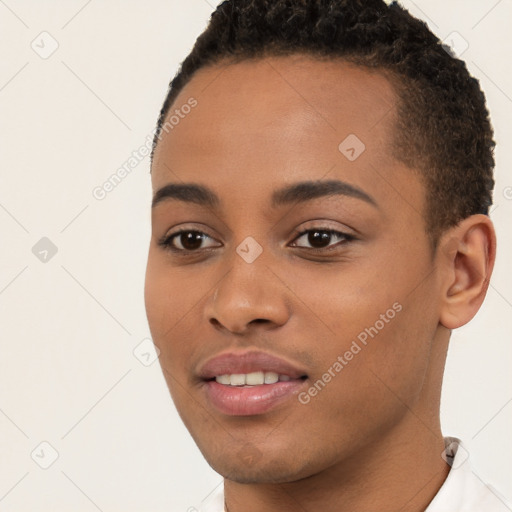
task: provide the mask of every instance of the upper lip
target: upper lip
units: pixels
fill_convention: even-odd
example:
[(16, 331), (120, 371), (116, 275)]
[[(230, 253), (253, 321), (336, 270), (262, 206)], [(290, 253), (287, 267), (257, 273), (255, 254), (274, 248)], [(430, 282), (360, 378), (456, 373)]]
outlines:
[(212, 379), (218, 376), (228, 374), (245, 374), (259, 371), (268, 372), (274, 372), (282, 375), (286, 375), (294, 379), (306, 376), (306, 372), (297, 366), (285, 360), (265, 352), (256, 351), (242, 352), (231, 352), (217, 355), (209, 359), (199, 370), (199, 376), (205, 380)]

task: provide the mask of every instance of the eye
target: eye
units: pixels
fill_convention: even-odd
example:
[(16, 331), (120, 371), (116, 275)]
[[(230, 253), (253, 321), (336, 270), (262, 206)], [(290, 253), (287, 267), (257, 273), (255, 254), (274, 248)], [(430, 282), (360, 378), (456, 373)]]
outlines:
[[(174, 252), (193, 252), (210, 247), (217, 246), (214, 240), (208, 235), (206, 233), (195, 230), (182, 230), (166, 236), (158, 242), (159, 245)], [(210, 240), (210, 245), (201, 245), (206, 241)]]
[[(206, 233), (196, 230), (189, 230), (183, 229), (165, 236), (157, 244), (176, 253), (189, 253), (198, 252), (203, 249), (222, 246)], [(320, 251), (325, 250), (331, 250), (336, 246), (354, 240), (354, 236), (328, 228), (314, 228), (301, 231), (291, 245), (298, 247)], [(298, 243), (301, 239), (308, 245), (302, 245)]]
[[(301, 245), (298, 245), (300, 247), (317, 250), (321, 250), (325, 249), (330, 250), (336, 245), (340, 245), (344, 242), (349, 242), (355, 239), (355, 237), (342, 232), (330, 229), (315, 228), (302, 231), (294, 240), (294, 246), (297, 246), (297, 241), (303, 238), (306, 243), (310, 244), (310, 247)], [(335, 243), (333, 243), (333, 238)]]

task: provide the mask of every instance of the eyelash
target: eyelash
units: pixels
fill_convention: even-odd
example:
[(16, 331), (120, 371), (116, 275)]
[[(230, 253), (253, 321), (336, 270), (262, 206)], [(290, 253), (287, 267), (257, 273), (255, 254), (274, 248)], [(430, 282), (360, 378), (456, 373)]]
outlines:
[[(299, 247), (299, 248), (318, 253), (321, 252), (332, 251), (335, 247), (355, 240), (357, 238), (352, 235), (328, 228), (320, 228), (309, 228), (298, 233), (295, 237), (293, 241), (295, 241), (312, 232), (316, 232), (327, 233), (332, 236), (337, 236), (342, 239), (341, 243), (339, 242), (336, 244), (327, 246), (322, 248), (308, 247)], [(179, 255), (188, 256), (197, 254), (206, 249), (200, 249), (191, 250), (176, 248), (173, 244), (174, 239), (185, 233), (195, 233), (210, 238), (206, 233), (192, 229), (183, 229), (166, 236), (159, 240), (158, 245)]]

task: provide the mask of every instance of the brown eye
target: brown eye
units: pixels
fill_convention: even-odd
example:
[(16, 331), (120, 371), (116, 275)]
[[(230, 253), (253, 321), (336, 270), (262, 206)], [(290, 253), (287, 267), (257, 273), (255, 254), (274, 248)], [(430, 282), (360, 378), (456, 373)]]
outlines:
[(333, 234), (323, 231), (318, 231), (310, 231), (308, 234), (307, 240), (309, 244), (316, 248), (322, 248), (328, 246)]
[(212, 238), (203, 232), (192, 230), (183, 230), (168, 236), (159, 243), (159, 244), (164, 247), (176, 252), (192, 252), (209, 247), (215, 246), (214, 242), (209, 245), (202, 245), (209, 240), (213, 242)]
[[(354, 239), (354, 237), (341, 232), (330, 229), (310, 229), (302, 232), (295, 240), (295, 246), (320, 250), (333, 246), (339, 243), (347, 242)], [(310, 246), (297, 244), (297, 242), (302, 239)]]
[(204, 238), (202, 233), (191, 231), (189, 232), (184, 232), (179, 234), (176, 239), (180, 244), (182, 249), (189, 250), (194, 250), (200, 248)]

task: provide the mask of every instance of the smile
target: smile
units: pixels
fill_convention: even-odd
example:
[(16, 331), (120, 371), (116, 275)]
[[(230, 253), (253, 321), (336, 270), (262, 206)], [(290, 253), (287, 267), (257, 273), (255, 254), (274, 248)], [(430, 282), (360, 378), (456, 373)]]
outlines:
[(199, 371), (206, 403), (219, 413), (231, 416), (243, 416), (260, 415), (268, 412), (287, 402), (301, 391), (307, 378), (305, 371), (297, 365), (267, 353), (253, 351), (241, 353), (224, 353), (210, 359)]

